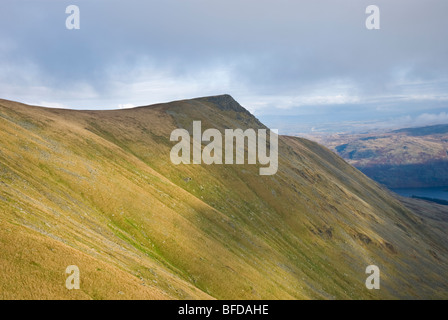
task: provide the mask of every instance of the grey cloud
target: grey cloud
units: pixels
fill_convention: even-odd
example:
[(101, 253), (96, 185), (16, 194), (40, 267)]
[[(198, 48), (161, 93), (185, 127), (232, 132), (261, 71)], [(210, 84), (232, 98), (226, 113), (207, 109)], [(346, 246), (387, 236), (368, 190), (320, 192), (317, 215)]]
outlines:
[[(10, 70), (0, 76), (0, 96), (20, 100), (25, 94), (30, 99), (59, 103), (82, 107), (98, 106), (104, 103), (106, 108), (122, 104), (152, 103), (154, 98), (167, 100), (179, 98), (176, 90), (187, 95), (201, 95), (227, 92), (248, 103), (260, 104), (259, 112), (267, 113), (260, 102), (266, 99), (265, 108), (277, 105), (281, 111), (286, 100), (296, 100), (307, 95), (345, 95), (363, 99), (410, 95), (416, 90), (422, 95), (439, 95), (447, 91), (448, 64), (446, 60), (448, 45), (446, 38), (448, 27), (448, 2), (441, 0), (420, 1), (416, 0), (374, 1), (381, 8), (381, 30), (369, 31), (364, 26), (366, 15), (364, 11), (371, 1), (320, 0), (316, 1), (268, 0), (230, 0), (100, 1), (3, 1), (0, 13), (0, 70)], [(81, 30), (65, 30), (65, 6), (76, 3), (81, 9)], [(211, 80), (221, 73), (216, 70), (225, 70), (225, 78), (210, 86)], [(145, 83), (152, 86), (145, 94), (140, 85)], [(397, 108), (404, 107), (397, 98)], [(290, 104), (290, 108), (307, 106)], [(375, 112), (373, 104), (369, 104), (371, 112)], [(157, 79), (162, 84), (157, 89)], [(421, 85), (412, 87), (413, 82)]]

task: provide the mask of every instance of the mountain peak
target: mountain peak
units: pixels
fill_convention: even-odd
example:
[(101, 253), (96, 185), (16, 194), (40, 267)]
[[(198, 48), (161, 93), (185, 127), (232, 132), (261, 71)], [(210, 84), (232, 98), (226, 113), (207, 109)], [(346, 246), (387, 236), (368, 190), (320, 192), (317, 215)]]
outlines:
[(212, 103), (217, 106), (220, 110), (225, 111), (230, 111), (241, 112), (245, 113), (250, 114), (250, 112), (238, 103), (231, 95), (227, 94), (223, 94), (221, 95), (211, 96), (198, 98), (193, 100), (199, 100), (199, 101)]

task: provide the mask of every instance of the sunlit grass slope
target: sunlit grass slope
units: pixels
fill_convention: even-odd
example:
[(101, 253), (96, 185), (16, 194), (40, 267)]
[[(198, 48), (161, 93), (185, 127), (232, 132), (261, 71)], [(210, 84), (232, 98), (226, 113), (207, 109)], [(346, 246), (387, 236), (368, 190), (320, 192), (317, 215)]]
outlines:
[[(262, 124), (228, 95), (224, 95), (116, 111), (77, 111), (35, 107), (0, 99), (0, 299), (315, 299), (448, 298), (448, 250), (444, 241), (447, 228), (438, 228), (405, 207), (376, 184), (324, 147), (303, 139), (281, 136), (279, 140), (279, 170), (275, 176), (260, 176), (258, 165), (172, 165), (169, 154), (174, 143), (169, 140), (171, 131), (177, 128), (191, 129), (193, 120), (202, 120), (202, 128), (265, 128)], [(376, 264), (381, 269), (381, 289), (372, 291), (365, 288), (365, 267)], [(81, 273), (81, 290), (65, 289), (65, 267), (77, 264)]]

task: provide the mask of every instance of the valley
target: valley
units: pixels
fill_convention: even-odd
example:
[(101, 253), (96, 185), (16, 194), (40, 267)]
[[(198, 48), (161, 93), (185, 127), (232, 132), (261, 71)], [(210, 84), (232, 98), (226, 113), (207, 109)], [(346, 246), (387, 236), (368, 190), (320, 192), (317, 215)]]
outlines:
[(305, 135), (306, 137), (323, 144), (338, 154), (351, 164), (376, 181), (390, 188), (420, 188), (443, 187), (448, 186), (448, 125), (436, 125), (427, 127), (409, 128), (383, 132), (369, 132), (358, 134), (343, 133), (337, 134)]

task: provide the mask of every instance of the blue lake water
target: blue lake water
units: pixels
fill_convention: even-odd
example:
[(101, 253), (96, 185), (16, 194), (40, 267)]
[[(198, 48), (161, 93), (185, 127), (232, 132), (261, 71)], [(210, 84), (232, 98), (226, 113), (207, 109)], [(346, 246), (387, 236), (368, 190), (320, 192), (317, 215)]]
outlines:
[(417, 196), (431, 198), (440, 199), (448, 201), (448, 186), (446, 187), (442, 187), (420, 188), (410, 188), (390, 189), (393, 191), (398, 194), (403, 196), (410, 197), (414, 195)]

